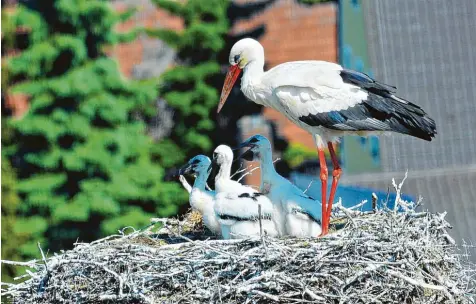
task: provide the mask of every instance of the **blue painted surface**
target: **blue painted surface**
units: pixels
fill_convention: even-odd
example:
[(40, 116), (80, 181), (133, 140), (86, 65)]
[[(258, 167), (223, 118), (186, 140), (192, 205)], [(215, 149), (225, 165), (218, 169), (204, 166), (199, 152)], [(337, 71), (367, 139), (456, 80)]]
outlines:
[[(344, 207), (348, 208), (356, 205), (365, 200), (369, 201), (358, 209), (362, 211), (372, 211), (372, 193), (376, 193), (378, 198), (377, 205), (378, 208), (382, 208), (387, 198), (387, 192), (366, 188), (353, 186), (339, 185), (336, 192), (336, 202), (339, 197), (342, 198), (342, 203)], [(291, 174), (291, 180), (295, 185), (301, 189), (306, 189), (311, 181), (314, 180), (314, 182), (306, 193), (315, 199), (320, 200), (321, 194), (321, 185), (320, 180), (316, 180), (316, 177), (308, 175), (296, 173)], [(396, 192), (389, 192), (388, 197), (389, 195), (387, 207), (393, 208), (396, 196)], [(402, 198), (407, 201), (416, 202), (415, 198), (412, 196), (403, 194)]]
[[(366, 41), (364, 16), (361, 4), (362, 0), (338, 0), (339, 8), (338, 38), (339, 44), (339, 62), (343, 67), (365, 73), (371, 77), (374, 75), (369, 60)], [(353, 174), (364, 172), (377, 172), (381, 170), (379, 140), (377, 137), (373, 137), (363, 142), (355, 137), (351, 137), (345, 136), (342, 141), (339, 148), (344, 170), (348, 173)]]

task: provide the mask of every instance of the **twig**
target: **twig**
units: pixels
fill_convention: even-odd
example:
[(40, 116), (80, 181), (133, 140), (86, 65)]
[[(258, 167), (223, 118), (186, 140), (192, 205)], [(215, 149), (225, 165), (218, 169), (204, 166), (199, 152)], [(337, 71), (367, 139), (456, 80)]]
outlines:
[(252, 290), (251, 293), (256, 294), (263, 297), (271, 300), (275, 302), (279, 302), (280, 300), (278, 296), (276, 296), (269, 294), (263, 292), (258, 290)]
[(387, 273), (397, 278), (404, 280), (409, 283), (420, 287), (429, 289), (441, 291), (445, 293), (451, 303), (455, 303), (453, 296), (452, 296), (444, 286), (440, 286), (426, 283), (417, 281), (400, 273), (390, 269), (387, 269), (386, 272)]
[(18, 261), (4, 260), (0, 260), (1, 263), (4, 264), (12, 265), (17, 266), (24, 266), (36, 269), (38, 268), (37, 263), (36, 265), (37, 261), (38, 260), (34, 260), (25, 262)]
[(37, 242), (37, 245), (41, 254), (45, 267), (46, 271), (49, 273), (48, 265), (46, 259), (46, 258), (40, 244), (40, 242)]
[(372, 193), (372, 211), (374, 211), (375, 212), (377, 208), (377, 204), (378, 196), (374, 193)]
[[(236, 180), (239, 182), (245, 177), (248, 175), (252, 175), (253, 172), (260, 168), (261, 167), (257, 166), (249, 170), (239, 178)], [(273, 164), (278, 161), (280, 160), (280, 158), (276, 158), (273, 162)], [(251, 165), (247, 168), (251, 168), (253, 166)], [(243, 172), (242, 170), (241, 172)]]
[(258, 204), (258, 218), (259, 222), (260, 236), (261, 241), (265, 251), (265, 255), (267, 259), (268, 257), (267, 247), (264, 238), (262, 224), (262, 215), (261, 204)]
[(314, 181), (314, 179), (312, 179), (305, 190), (304, 189), (303, 193), (307, 193), (307, 192), (310, 188)]

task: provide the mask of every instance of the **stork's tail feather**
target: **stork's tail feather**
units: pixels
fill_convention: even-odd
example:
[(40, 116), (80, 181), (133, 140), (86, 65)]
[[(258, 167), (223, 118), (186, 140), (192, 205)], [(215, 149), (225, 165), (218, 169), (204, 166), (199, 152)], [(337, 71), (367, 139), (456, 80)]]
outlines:
[(422, 108), (415, 104), (392, 95), (391, 98), (396, 111), (395, 115), (396, 123), (390, 125), (397, 132), (410, 135), (424, 140), (431, 141), (437, 133), (436, 128), (436, 123)]

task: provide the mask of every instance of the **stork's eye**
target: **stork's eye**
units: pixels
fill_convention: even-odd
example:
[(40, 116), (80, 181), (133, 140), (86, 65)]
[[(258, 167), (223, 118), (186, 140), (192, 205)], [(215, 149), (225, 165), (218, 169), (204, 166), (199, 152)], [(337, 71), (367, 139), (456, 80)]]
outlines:
[(235, 63), (238, 63), (240, 58), (240, 55), (235, 55), (234, 58)]

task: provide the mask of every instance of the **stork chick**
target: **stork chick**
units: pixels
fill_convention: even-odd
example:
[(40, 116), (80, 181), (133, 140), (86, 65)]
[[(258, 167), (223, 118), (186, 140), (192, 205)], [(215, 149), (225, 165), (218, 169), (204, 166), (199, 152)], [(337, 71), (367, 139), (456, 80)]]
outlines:
[(249, 161), (260, 161), (261, 180), (260, 191), (263, 193), (272, 201), (279, 213), (280, 220), (282, 224), (281, 229), (284, 230), (284, 235), (296, 237), (315, 237), (321, 234), (321, 220), (322, 216), (320, 203), (307, 195), (288, 180), (277, 173), (272, 160), (272, 149), (271, 144), (266, 137), (259, 135), (254, 135), (241, 144), (239, 148), (249, 147), (249, 149), (240, 156)]
[(214, 210), (215, 199), (216, 195), (215, 191), (206, 190), (206, 184), (209, 174), (208, 168), (211, 164), (210, 160), (207, 156), (201, 155), (197, 155), (188, 161), (183, 167), (179, 169), (178, 174), (181, 176), (185, 174), (194, 174), (196, 177), (193, 186), (190, 191), (189, 202), (193, 210), (198, 211), (202, 216), (204, 225), (213, 233), (220, 236), (221, 234), (221, 228)]
[[(268, 198), (261, 193), (250, 187), (243, 185), (236, 181), (231, 180), (230, 176), (233, 159), (233, 153), (230, 147), (224, 145), (220, 145), (214, 150), (212, 164), (209, 170), (214, 166), (218, 167), (218, 173), (215, 178), (216, 201), (214, 209), (221, 225), (222, 233), (224, 239), (244, 238), (252, 236), (259, 236), (261, 232), (260, 225), (261, 220), (262, 232), (270, 236), (278, 236), (279, 234), (272, 217), (273, 213), (273, 207)], [(261, 215), (259, 212), (259, 204), (261, 207)]]

